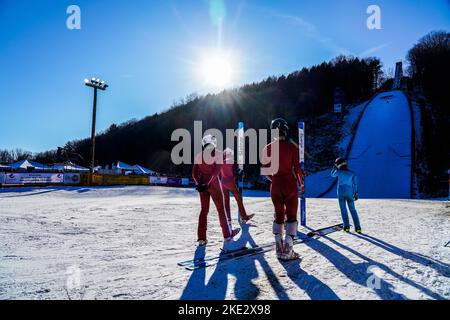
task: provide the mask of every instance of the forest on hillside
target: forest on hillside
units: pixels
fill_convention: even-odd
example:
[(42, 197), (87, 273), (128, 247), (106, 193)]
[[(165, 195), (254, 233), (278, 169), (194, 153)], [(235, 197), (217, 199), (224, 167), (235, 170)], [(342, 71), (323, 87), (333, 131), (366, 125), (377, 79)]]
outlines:
[(449, 115), (450, 103), (450, 96), (448, 92), (450, 85), (450, 33), (445, 31), (436, 31), (428, 34), (419, 40), (408, 53), (407, 58), (409, 65), (409, 74), (412, 80), (411, 89), (413, 89), (411, 95), (418, 100), (420, 106), (422, 139), (420, 149), (416, 151), (419, 165), (416, 169), (416, 174), (418, 178), (420, 193), (426, 196), (435, 196), (444, 197), (448, 196), (448, 171), (450, 167), (450, 119)]
[[(339, 141), (339, 118), (333, 119), (336, 123), (335, 134), (321, 130), (321, 116), (333, 111), (333, 100), (334, 90), (339, 86), (345, 93), (346, 102), (362, 101), (370, 97), (374, 92), (375, 82), (383, 82), (382, 63), (376, 58), (361, 59), (353, 57), (339, 56), (331, 61), (297, 71), (286, 76), (270, 77), (260, 82), (246, 85), (241, 87), (199, 97), (195, 96), (188, 97), (183, 103), (172, 107), (167, 111), (149, 116), (139, 121), (130, 121), (118, 125), (114, 124), (96, 137), (96, 165), (110, 165), (118, 160), (133, 164), (137, 163), (159, 172), (170, 174), (187, 175), (191, 169), (189, 165), (174, 166), (170, 159), (171, 150), (176, 143), (171, 141), (171, 134), (175, 129), (184, 128), (192, 133), (194, 121), (201, 120), (203, 124), (203, 129), (216, 128), (224, 132), (228, 128), (237, 128), (238, 121), (244, 121), (246, 128), (258, 129), (268, 128), (272, 119), (278, 117), (284, 117), (294, 129), (300, 119), (306, 121), (309, 130), (307, 139), (316, 139), (323, 135), (328, 136), (331, 141), (319, 151), (323, 154), (317, 154), (317, 150), (307, 150), (308, 155), (314, 155), (314, 159), (322, 159), (325, 164), (336, 156), (335, 144)], [(34, 155), (36, 161), (47, 163), (58, 162), (70, 160), (88, 166), (91, 143), (89, 139), (69, 141), (63, 148)], [(257, 167), (249, 167), (247, 171), (250, 175), (258, 173)], [(320, 160), (315, 165), (320, 166)]]

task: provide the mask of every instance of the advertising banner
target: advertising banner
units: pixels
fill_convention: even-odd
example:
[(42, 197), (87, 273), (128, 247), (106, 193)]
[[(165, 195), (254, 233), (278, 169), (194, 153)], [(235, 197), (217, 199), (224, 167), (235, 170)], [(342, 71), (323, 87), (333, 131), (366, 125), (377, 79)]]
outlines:
[(305, 123), (303, 122), (299, 122), (298, 126), (299, 142), (299, 156), (300, 166), (303, 170), (304, 169), (305, 151)]
[(5, 185), (23, 185), (44, 184), (64, 184), (64, 173), (7, 173), (5, 177)]
[[(305, 123), (303, 122), (299, 122), (298, 124), (299, 136), (299, 154), (300, 168), (305, 171)], [(302, 185), (300, 189), (300, 221), (302, 226), (306, 226), (306, 209), (305, 186), (305, 176), (303, 176)]]
[(167, 184), (176, 186), (181, 185), (181, 178), (168, 178), (167, 180)]
[(189, 178), (182, 178), (181, 184), (184, 186), (188, 186), (190, 182)]
[(76, 185), (80, 184), (80, 174), (76, 173), (64, 173), (64, 184), (69, 185)]
[(149, 179), (150, 183), (153, 184), (167, 184), (168, 180), (168, 178), (164, 177), (160, 177), (150, 176)]
[(1, 172), (0, 173), (0, 185), (4, 184), (5, 178), (5, 173)]
[[(239, 121), (238, 126), (238, 155), (237, 157), (239, 168), (242, 172), (244, 170), (245, 158), (245, 140), (244, 123)], [(244, 181), (244, 175), (241, 175), (241, 176), (238, 182), (239, 192), (242, 196), (243, 193)]]

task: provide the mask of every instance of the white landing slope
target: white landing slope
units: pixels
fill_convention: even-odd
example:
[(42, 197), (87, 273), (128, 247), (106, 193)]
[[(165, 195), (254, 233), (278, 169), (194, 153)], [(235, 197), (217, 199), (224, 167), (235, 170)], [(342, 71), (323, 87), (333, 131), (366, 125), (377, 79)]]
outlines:
[[(407, 99), (401, 91), (392, 91), (379, 94), (368, 106), (361, 120), (349, 158), (349, 168), (357, 173), (360, 187), (359, 198), (387, 198), (410, 199), (411, 173), (411, 120)], [(336, 193), (335, 187), (326, 197), (335, 197)]]
[[(268, 299), (450, 299), (450, 247), (443, 246), (450, 240), (450, 212), (448, 202), (405, 200), (359, 200), (357, 206), (366, 235), (360, 236), (338, 232), (324, 238), (295, 246), (303, 260), (285, 263), (277, 260), (273, 252), (221, 263), (217, 266), (192, 272), (177, 266), (177, 262), (202, 254), (195, 246), (197, 221), (199, 210), (198, 194), (193, 190), (150, 187), (112, 187), (108, 188), (57, 188), (0, 190), (0, 299)], [(238, 238), (242, 243), (263, 244), (273, 241), (272, 230), (273, 208), (270, 199), (261, 196), (244, 198), (247, 210), (257, 215)], [(337, 201), (333, 199), (308, 199), (308, 224), (313, 228), (340, 223)], [(219, 252), (220, 232), (216, 210), (210, 211), (208, 236), (211, 243), (204, 253), (208, 255)]]

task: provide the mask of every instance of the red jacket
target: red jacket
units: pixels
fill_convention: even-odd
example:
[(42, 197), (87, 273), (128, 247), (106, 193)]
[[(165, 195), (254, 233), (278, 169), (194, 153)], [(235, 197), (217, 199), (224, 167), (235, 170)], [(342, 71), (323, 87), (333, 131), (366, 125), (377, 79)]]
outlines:
[(291, 176), (298, 180), (301, 184), (301, 178), (303, 174), (299, 164), (299, 151), (298, 147), (294, 144), (290, 142), (283, 140), (278, 140), (269, 144), (264, 148), (263, 155), (262, 163), (264, 168), (268, 168), (278, 159), (271, 159), (272, 153), (272, 148), (279, 147), (278, 170), (269, 173), (269, 177), (280, 177)]
[(223, 153), (215, 149), (213, 150), (207, 148), (195, 157), (194, 164), (192, 172), (192, 176), (196, 184), (206, 184), (208, 185), (220, 174), (223, 162)]
[(235, 185), (236, 181), (237, 173), (237, 165), (233, 163), (225, 163), (222, 165), (221, 172), (221, 178), (223, 185), (232, 187), (231, 186)]

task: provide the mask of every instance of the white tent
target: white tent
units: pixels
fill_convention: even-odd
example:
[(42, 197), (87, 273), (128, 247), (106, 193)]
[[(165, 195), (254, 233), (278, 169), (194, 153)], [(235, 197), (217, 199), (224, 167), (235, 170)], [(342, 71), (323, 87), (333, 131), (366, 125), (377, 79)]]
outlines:
[(139, 171), (139, 173), (148, 174), (156, 174), (156, 172), (146, 168), (139, 165), (134, 165), (135, 169)]
[(69, 162), (70, 163), (54, 164), (53, 163), (52, 168), (56, 170), (69, 171), (85, 172), (89, 172), (89, 169), (86, 168)]
[(157, 173), (153, 171), (139, 165), (134, 165), (132, 166), (125, 163), (119, 161), (115, 167), (114, 165), (114, 168), (121, 169), (126, 171), (130, 171), (134, 173), (141, 174), (155, 174)]
[(7, 166), (13, 169), (24, 169), (33, 168), (36, 170), (51, 170), (52, 168), (37, 162), (33, 161), (26, 160), (22, 160), (15, 163), (10, 164)]
[(129, 171), (134, 171), (135, 169), (135, 167), (127, 164), (123, 162), (119, 161), (118, 161), (116, 166), (114, 166), (115, 168), (124, 170)]

